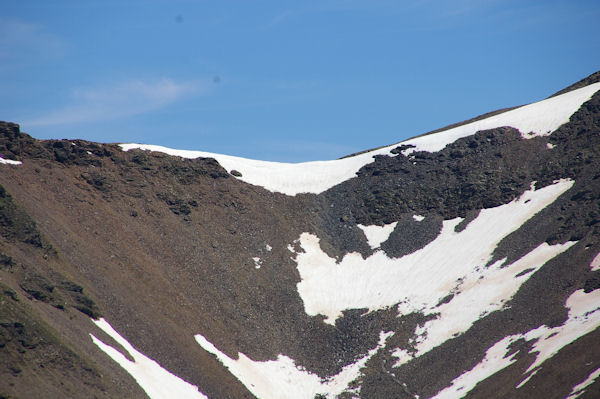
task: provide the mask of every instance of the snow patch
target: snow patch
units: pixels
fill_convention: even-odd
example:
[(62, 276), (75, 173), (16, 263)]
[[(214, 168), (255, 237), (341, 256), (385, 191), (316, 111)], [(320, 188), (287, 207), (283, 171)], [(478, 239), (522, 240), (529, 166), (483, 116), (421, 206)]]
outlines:
[(19, 165), (23, 163), (20, 161), (11, 160), (0, 157), (0, 164), (15, 165)]
[[(437, 318), (427, 321), (421, 328), (421, 332), (413, 344), (414, 351), (413, 356), (417, 357), (442, 344), (447, 340), (463, 333), (469, 329), (475, 321), (494, 311), (502, 309), (505, 303), (513, 297), (523, 283), (529, 279), (533, 273), (538, 270), (549, 260), (571, 247), (575, 242), (568, 242), (564, 244), (551, 246), (545, 242), (517, 261), (507, 266), (504, 259), (497, 262), (488, 268), (474, 269), (463, 278), (460, 284), (460, 290), (449, 302), (439, 306), (425, 310), (426, 315), (438, 313)], [(518, 277), (514, 276), (529, 268), (534, 268), (533, 272)], [(395, 366), (401, 365), (398, 361)]]
[(395, 348), (391, 353), (391, 355), (397, 359), (395, 365), (407, 363), (408, 361), (412, 360), (414, 356), (407, 350), (402, 348)]
[(292, 196), (302, 193), (312, 193), (319, 194), (340, 183), (356, 176), (356, 172), (363, 166), (372, 162), (375, 155), (394, 155), (389, 153), (396, 145), (380, 149), (348, 158), (328, 161), (318, 161), (299, 163), (295, 164), (255, 160), (232, 156), (199, 151), (178, 150), (156, 145), (132, 144), (119, 144), (124, 151), (137, 149), (162, 152), (171, 155), (187, 158), (214, 158), (227, 170), (238, 170), (243, 175), (235, 177), (250, 184), (260, 186), (272, 192), (278, 192)]
[(522, 137), (527, 139), (538, 136), (547, 136), (564, 124), (569, 121), (570, 116), (574, 113), (600, 89), (600, 82), (570, 92), (535, 103), (527, 105), (477, 121), (440, 132), (435, 134), (427, 135), (407, 140), (401, 144), (411, 144), (417, 147), (408, 149), (403, 152), (405, 155), (415, 151), (424, 151), (433, 152), (441, 150), (447, 145), (461, 138), (469, 136), (479, 131), (505, 126), (513, 127), (521, 132)]
[(208, 399), (208, 397), (198, 391), (198, 387), (188, 383), (160, 366), (157, 362), (147, 357), (136, 349), (116, 331), (112, 327), (112, 326), (102, 318), (98, 320), (92, 320), (98, 327), (123, 347), (134, 360), (133, 362), (128, 359), (120, 352), (114, 348), (108, 345), (90, 333), (92, 341), (104, 352), (116, 362), (131, 375), (151, 399), (169, 399), (174, 397), (184, 399)]
[(419, 222), (423, 221), (425, 217), (421, 215), (414, 215), (412, 216), (415, 221)]
[[(495, 208), (485, 209), (461, 232), (456, 232), (454, 228), (460, 222), (460, 218), (444, 221), (442, 231), (437, 238), (420, 250), (397, 259), (389, 258), (380, 250), (365, 259), (358, 253), (349, 253), (338, 263), (320, 248), (318, 236), (303, 232), (297, 241), (305, 252), (298, 252), (295, 259), (301, 280), (297, 285), (306, 313), (311, 316), (324, 315), (327, 323), (334, 324), (344, 310), (366, 308), (372, 311), (397, 305), (399, 314), (422, 312), (429, 314), (441, 313), (443, 317), (428, 323), (428, 333), (435, 335), (436, 329), (459, 332), (479, 318), (482, 312), (489, 312), (500, 308), (533, 273), (515, 277), (519, 272), (528, 268), (539, 268), (550, 259), (568, 248), (572, 243), (551, 246), (544, 243), (523, 258), (508, 266), (503, 259), (486, 268), (494, 250), (500, 241), (549, 204), (572, 186), (573, 181), (561, 180), (539, 190), (532, 189), (510, 203)], [(437, 305), (451, 294), (455, 296), (441, 307)], [(446, 320), (452, 320), (452, 324), (444, 324)], [(465, 312), (465, 306), (471, 307)]]
[(600, 270), (600, 253), (598, 253), (594, 259), (592, 261), (590, 265), (591, 269), (591, 271), (595, 271)]
[(522, 386), (526, 385), (529, 381), (539, 370), (540, 369), (536, 370), (528, 376), (515, 387), (516, 389), (520, 389)]
[[(582, 290), (577, 290), (567, 300), (565, 305), (569, 310), (567, 321), (561, 326), (550, 328), (544, 325), (539, 327), (524, 334), (518, 334), (507, 336), (492, 346), (486, 353), (482, 361), (473, 368), (455, 379), (450, 386), (437, 393), (433, 398), (437, 399), (450, 398), (454, 399), (464, 397), (469, 392), (481, 381), (515, 362), (517, 352), (510, 357), (506, 357), (509, 352), (509, 346), (514, 342), (521, 339), (528, 341), (537, 340), (529, 353), (538, 352), (536, 359), (525, 373), (531, 373), (516, 388), (523, 387), (538, 370), (541, 364), (556, 354), (565, 346), (599, 327), (600, 323), (600, 289), (587, 294)], [(598, 376), (597, 369), (588, 379), (574, 388), (571, 394), (581, 394), (583, 389), (593, 382)]]
[(271, 246), (268, 244), (266, 244), (265, 247), (266, 250), (270, 252), (272, 250), (272, 246)]
[(394, 223), (387, 224), (383, 226), (374, 225), (366, 226), (359, 224), (357, 225), (364, 233), (371, 248), (374, 249), (378, 248), (384, 242), (389, 238), (389, 236), (394, 230), (398, 222), (392, 222)]
[(600, 367), (594, 371), (582, 382), (574, 387), (573, 388), (570, 394), (566, 399), (575, 399), (584, 393), (586, 388), (595, 382), (595, 381), (600, 375)]
[(509, 357), (505, 357), (508, 350), (509, 345), (517, 340), (516, 336), (509, 336), (498, 342), (487, 351), (482, 361), (473, 368), (452, 381), (452, 385), (437, 393), (432, 399), (457, 399), (463, 397), (475, 387), (478, 383), (513, 363), (515, 360), (516, 353)]
[(293, 164), (255, 160), (232, 156), (199, 151), (178, 150), (156, 145), (134, 144), (119, 144), (124, 151), (136, 149), (155, 151), (185, 158), (215, 158), (227, 171), (236, 170), (243, 174), (237, 178), (251, 184), (260, 186), (268, 190), (293, 196), (300, 193), (321, 193), (336, 185), (356, 176), (356, 172), (365, 165), (373, 162), (375, 155), (395, 156), (389, 152), (402, 143), (416, 146), (404, 151), (404, 155), (414, 151), (438, 151), (460, 138), (472, 135), (481, 130), (509, 126), (519, 129), (525, 138), (550, 134), (561, 125), (567, 122), (572, 114), (600, 88), (600, 82), (572, 91), (562, 95), (531, 104), (481, 120), (433, 134), (418, 137), (365, 153), (342, 159), (327, 161), (317, 161)]
[(550, 143), (546, 143), (547, 150), (548, 149), (552, 149), (556, 147), (555, 145)]
[(215, 355), (224, 366), (258, 398), (312, 399), (317, 395), (323, 395), (328, 398), (334, 398), (344, 392), (350, 383), (357, 379), (360, 375), (360, 371), (369, 359), (376, 354), (378, 350), (384, 346), (386, 341), (394, 333), (390, 332), (381, 332), (377, 346), (369, 351), (366, 355), (355, 362), (346, 366), (336, 375), (326, 378), (322, 378), (295, 364), (294, 360), (281, 354), (276, 359), (262, 362), (252, 360), (242, 353), (238, 353), (238, 359), (234, 360), (219, 350), (201, 334), (195, 335), (195, 339), (203, 349)]
[(253, 257), (252, 259), (253, 259), (255, 266), (256, 269), (260, 269), (261, 265), (262, 267), (262, 262), (261, 258), (257, 257)]
[(526, 373), (533, 371), (545, 361), (555, 355), (560, 349), (600, 326), (600, 290), (596, 290), (586, 294), (583, 290), (577, 290), (567, 299), (566, 306), (569, 310), (569, 316), (567, 321), (561, 326), (550, 328), (546, 326), (542, 326), (527, 333), (524, 336), (526, 340), (538, 339), (537, 340), (530, 352), (538, 352), (536, 359), (527, 370)]

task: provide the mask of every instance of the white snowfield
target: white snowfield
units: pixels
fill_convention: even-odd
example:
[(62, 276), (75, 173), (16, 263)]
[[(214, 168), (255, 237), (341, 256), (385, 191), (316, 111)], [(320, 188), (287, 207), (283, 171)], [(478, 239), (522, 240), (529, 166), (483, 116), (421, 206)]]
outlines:
[(368, 243), (372, 249), (378, 248), (384, 242), (388, 239), (390, 235), (394, 230), (398, 222), (394, 222), (382, 226), (374, 225), (366, 226), (359, 224), (357, 225), (364, 233)]
[(123, 150), (139, 149), (160, 152), (185, 158), (214, 158), (229, 172), (237, 169), (242, 175), (239, 179), (251, 184), (259, 186), (271, 191), (293, 196), (300, 193), (311, 193), (318, 194), (355, 176), (357, 171), (365, 165), (373, 162), (374, 155), (384, 155), (395, 156), (389, 152), (401, 144), (410, 144), (417, 147), (404, 151), (405, 155), (418, 150), (433, 152), (441, 150), (447, 145), (461, 138), (472, 135), (481, 130), (507, 126), (513, 127), (519, 130), (524, 138), (548, 135), (569, 120), (570, 116), (580, 108), (583, 103), (590, 99), (593, 94), (600, 89), (600, 83), (596, 83), (558, 96), (534, 103), (478, 121), (430, 135), (413, 138), (402, 142), (348, 158), (326, 161), (317, 161), (293, 164), (255, 160), (232, 156), (199, 151), (179, 150), (155, 145), (137, 144), (120, 144)]
[(587, 387), (594, 383), (597, 378), (600, 377), (600, 367), (594, 371), (582, 382), (574, 387), (573, 388), (570, 395), (565, 399), (575, 399), (584, 393)]
[[(455, 226), (461, 222), (461, 218), (444, 221), (442, 230), (438, 237), (421, 249), (400, 258), (390, 258), (381, 250), (364, 259), (359, 253), (348, 253), (339, 263), (320, 248), (318, 236), (304, 232), (297, 241), (304, 251), (297, 253), (295, 259), (301, 280), (297, 285), (298, 292), (303, 301), (306, 313), (311, 316), (326, 315), (325, 322), (333, 324), (344, 310), (366, 308), (371, 311), (396, 306), (400, 315), (418, 311), (426, 314), (439, 314), (438, 318), (425, 323), (422, 340), (414, 344), (418, 354), (438, 345), (451, 336), (465, 331), (485, 313), (500, 309), (532, 274), (549, 260), (570, 247), (573, 243), (554, 245), (542, 244), (520, 259), (509, 265), (503, 259), (485, 268), (499, 242), (570, 188), (574, 181), (561, 180), (541, 189), (526, 191), (521, 197), (501, 206), (484, 210), (460, 232), (455, 232)], [(437, 304), (452, 294), (452, 299), (441, 305)], [(533, 269), (528, 273), (519, 274), (527, 269)]]
[[(505, 337), (490, 348), (480, 363), (454, 380), (450, 386), (437, 393), (433, 399), (456, 399), (464, 397), (481, 381), (510, 365), (516, 360), (516, 353), (509, 357), (510, 344), (521, 339), (527, 341), (536, 341), (529, 353), (537, 353), (536, 358), (525, 373), (527, 377), (515, 387), (518, 389), (527, 384), (532, 376), (537, 372), (542, 364), (560, 351), (565, 346), (600, 327), (600, 290), (596, 290), (586, 294), (583, 290), (577, 290), (566, 301), (565, 307), (569, 309), (568, 318), (561, 326), (551, 328), (543, 325), (524, 334), (518, 334)], [(568, 398), (572, 399), (582, 394), (586, 387), (590, 385), (599, 375), (600, 370), (596, 370), (586, 380), (574, 387), (571, 394)]]
[(258, 398), (265, 399), (312, 399), (319, 394), (332, 399), (343, 393), (348, 391), (348, 385), (360, 376), (360, 371), (369, 359), (375, 355), (385, 345), (386, 341), (393, 333), (389, 332), (381, 332), (379, 341), (376, 347), (371, 349), (367, 354), (355, 362), (344, 367), (341, 372), (328, 378), (324, 379), (296, 365), (293, 359), (280, 354), (277, 359), (261, 362), (252, 360), (242, 353), (237, 354), (239, 359), (235, 360), (220, 351), (201, 334), (195, 335), (196, 341), (207, 351), (215, 355), (220, 362), (234, 375)]
[(600, 253), (598, 253), (594, 259), (592, 261), (590, 265), (592, 271), (595, 271), (600, 270)]
[(116, 331), (112, 327), (107, 321), (102, 318), (98, 320), (92, 320), (98, 327), (123, 347), (134, 360), (133, 362), (116, 349), (106, 344), (92, 334), (90, 334), (93, 342), (104, 352), (116, 362), (131, 375), (151, 399), (170, 399), (174, 398), (189, 399), (208, 399), (208, 397), (198, 391), (198, 387), (188, 383), (160, 366), (157, 362), (147, 357), (138, 351), (124, 338)]
[(407, 140), (401, 144), (412, 144), (416, 146), (414, 150), (434, 152), (442, 149), (447, 145), (461, 138), (472, 135), (478, 131), (508, 126), (519, 130), (523, 138), (531, 138), (537, 136), (547, 136), (564, 124), (568, 122), (571, 115), (575, 112), (600, 89), (600, 82), (554, 97), (538, 102), (530, 104), (490, 117), (438, 133)]
[[(194, 336), (202, 348), (211, 353), (258, 398), (313, 399), (318, 393), (328, 398), (334, 398), (345, 392), (360, 395), (360, 388), (349, 389), (350, 384), (361, 376), (361, 370), (369, 360), (384, 347), (392, 332), (381, 332), (378, 344), (365, 355), (354, 363), (344, 367), (341, 372), (328, 378), (322, 378), (296, 365), (293, 359), (280, 354), (277, 359), (263, 362), (255, 361), (240, 352), (236, 361), (220, 351), (201, 334)], [(516, 353), (509, 357), (509, 346), (517, 340), (536, 341), (529, 353), (537, 353), (535, 360), (525, 372), (526, 377), (516, 388), (524, 386), (544, 362), (559, 352), (562, 348), (600, 326), (600, 289), (587, 294), (582, 290), (578, 290), (568, 298), (565, 305), (569, 310), (567, 321), (560, 326), (551, 328), (543, 325), (526, 333), (507, 336), (488, 349), (483, 359), (472, 369), (453, 380), (451, 385), (436, 394), (434, 399), (455, 399), (463, 397), (480, 382), (513, 363), (516, 359)], [(164, 399), (177, 397), (183, 399), (208, 398), (198, 391), (197, 387), (188, 383), (164, 369), (157, 363), (139, 352), (104, 320), (92, 320), (96, 325), (124, 348), (134, 361), (128, 360), (122, 353), (90, 334), (93, 341), (97, 346), (128, 372), (144, 390), (151, 399)], [(574, 387), (569, 399), (576, 398), (600, 376), (600, 369), (590, 374), (586, 380)]]
[(19, 165), (23, 163), (21, 161), (17, 161), (5, 159), (1, 157), (0, 158), (0, 164), (13, 165)]

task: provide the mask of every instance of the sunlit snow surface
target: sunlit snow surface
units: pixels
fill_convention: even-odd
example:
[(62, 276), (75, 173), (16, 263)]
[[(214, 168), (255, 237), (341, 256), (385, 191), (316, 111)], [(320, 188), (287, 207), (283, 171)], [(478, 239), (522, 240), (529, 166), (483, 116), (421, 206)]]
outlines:
[(17, 161), (5, 159), (1, 157), (0, 158), (0, 164), (15, 165), (19, 165), (23, 163), (21, 161)]
[(359, 224), (357, 225), (364, 233), (368, 243), (371, 247), (373, 249), (377, 248), (384, 242), (388, 239), (390, 234), (393, 232), (398, 222), (394, 222), (382, 226), (374, 225), (366, 226)]
[[(436, 394), (435, 399), (456, 399), (464, 396), (475, 387), (477, 383), (489, 377), (498, 371), (512, 364), (516, 359), (516, 354), (505, 356), (510, 352), (509, 345), (518, 340), (536, 341), (529, 353), (537, 353), (536, 358), (526, 372), (527, 377), (517, 385), (517, 389), (527, 384), (530, 378), (544, 362), (555, 355), (565, 346), (586, 334), (593, 331), (600, 326), (600, 290), (596, 290), (586, 294), (583, 290), (577, 290), (567, 300), (565, 305), (569, 310), (567, 321), (560, 326), (551, 328), (544, 325), (523, 334), (512, 335), (504, 338), (488, 349), (483, 360), (472, 369), (455, 379), (450, 386)], [(570, 398), (574, 398), (598, 377), (598, 370), (585, 381), (574, 388)]]
[(600, 270), (600, 253), (598, 253), (591, 263), (590, 266), (592, 271), (595, 271)]
[(200, 151), (178, 150), (160, 146), (140, 144), (120, 144), (123, 150), (139, 149), (161, 152), (186, 158), (196, 158), (203, 157), (216, 159), (227, 171), (238, 170), (242, 175), (239, 179), (251, 184), (261, 186), (270, 191), (293, 195), (301, 193), (320, 193), (338, 184), (355, 176), (357, 171), (363, 166), (372, 162), (375, 155), (394, 155), (389, 152), (400, 144), (410, 144), (417, 147), (404, 151), (405, 155), (415, 150), (438, 151), (460, 138), (474, 135), (477, 131), (505, 126), (513, 127), (519, 130), (525, 138), (549, 134), (568, 121), (571, 115), (600, 88), (600, 82), (551, 98), (506, 112), (481, 120), (434, 134), (418, 137), (396, 144), (351, 157), (337, 160), (308, 162), (296, 164), (262, 161)]
[(170, 399), (174, 398), (189, 399), (207, 399), (207, 396), (199, 392), (197, 387), (172, 374), (163, 368), (155, 361), (147, 357), (138, 351), (125, 339), (116, 331), (112, 327), (112, 326), (102, 318), (98, 320), (92, 320), (98, 327), (124, 348), (135, 361), (131, 361), (116, 349), (106, 344), (92, 334), (90, 334), (93, 342), (104, 352), (116, 362), (131, 375), (151, 399)]
[[(500, 309), (529, 277), (546, 262), (570, 247), (572, 242), (550, 246), (544, 243), (508, 266), (504, 258), (485, 268), (499, 242), (571, 187), (573, 181), (561, 180), (540, 190), (528, 190), (519, 198), (505, 205), (484, 210), (459, 233), (454, 228), (461, 222), (461, 218), (444, 221), (442, 230), (437, 238), (421, 249), (400, 258), (390, 258), (381, 250), (364, 259), (359, 253), (348, 253), (339, 263), (324, 252), (319, 245), (319, 238), (309, 233), (302, 233), (298, 241), (304, 252), (298, 252), (295, 259), (301, 280), (297, 285), (306, 313), (311, 316), (324, 315), (328, 323), (333, 324), (344, 310), (367, 308), (372, 311), (397, 305), (400, 315), (418, 311), (427, 314), (439, 314), (438, 318), (425, 323), (423, 337), (415, 344), (416, 351), (422, 352), (440, 344), (454, 334), (463, 332), (484, 313)], [(437, 305), (450, 294), (452, 299), (441, 305)], [(519, 274), (530, 267), (532, 272)]]
[(555, 97), (527, 105), (484, 119), (434, 134), (423, 136), (408, 140), (402, 143), (415, 145), (417, 150), (434, 152), (443, 149), (446, 145), (455, 141), (460, 138), (469, 136), (479, 131), (505, 126), (513, 127), (519, 130), (524, 138), (531, 138), (537, 136), (545, 136), (550, 134), (563, 124), (569, 121), (570, 116), (578, 110), (582, 104), (591, 98), (594, 93), (600, 89), (600, 83), (593, 84)]
[(381, 332), (378, 345), (357, 361), (344, 367), (341, 372), (328, 378), (324, 379), (296, 365), (293, 359), (280, 354), (277, 359), (262, 362), (252, 360), (242, 353), (237, 354), (239, 359), (235, 360), (220, 351), (203, 336), (199, 334), (195, 336), (198, 343), (207, 351), (215, 355), (222, 364), (245, 385), (247, 389), (259, 398), (266, 399), (272, 398), (301, 399), (313, 399), (316, 395), (321, 394), (328, 398), (334, 398), (346, 391), (350, 383), (357, 379), (360, 375), (360, 371), (369, 359), (376, 354), (378, 350), (384, 346), (387, 338), (393, 334)]
[(573, 388), (570, 395), (565, 399), (574, 399), (578, 397), (583, 394), (588, 386), (594, 383), (597, 378), (600, 377), (600, 367), (594, 371), (582, 382), (574, 387)]

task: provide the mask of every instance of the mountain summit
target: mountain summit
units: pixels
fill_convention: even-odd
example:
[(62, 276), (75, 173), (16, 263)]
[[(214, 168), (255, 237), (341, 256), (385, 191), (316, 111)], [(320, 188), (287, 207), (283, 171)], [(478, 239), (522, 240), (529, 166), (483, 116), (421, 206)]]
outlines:
[(138, 144), (102, 144), (79, 140), (35, 140), (13, 123), (0, 123), (0, 398), (264, 398), (600, 398), (600, 72), (542, 101), (486, 115), (398, 143), (337, 160), (287, 164)]

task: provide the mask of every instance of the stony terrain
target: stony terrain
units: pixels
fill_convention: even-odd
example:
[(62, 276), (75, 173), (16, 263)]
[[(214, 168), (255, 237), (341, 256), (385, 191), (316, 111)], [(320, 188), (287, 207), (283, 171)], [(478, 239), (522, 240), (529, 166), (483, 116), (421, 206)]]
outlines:
[[(144, 398), (149, 392), (93, 342), (90, 334), (123, 353), (131, 362), (133, 356), (91, 320), (103, 318), (136, 349), (210, 398), (254, 398), (260, 390), (226, 364), (244, 356), (261, 365), (282, 356), (292, 359), (297, 369), (323, 382), (364, 358), (360, 373), (339, 390), (315, 391), (315, 397), (426, 398), (437, 396), (483, 363), (502, 340), (509, 342), (498, 358), (512, 361), (473, 384), (446, 397), (493, 398), (565, 398), (600, 367), (600, 264), (600, 196), (600, 92), (596, 92), (570, 117), (570, 121), (549, 134), (526, 138), (515, 127), (501, 126), (458, 139), (437, 152), (411, 151), (411, 145), (398, 144), (389, 155), (377, 155), (351, 178), (320, 193), (288, 195), (244, 182), (239, 171), (227, 170), (213, 158), (190, 159), (80, 140), (35, 140), (13, 123), (0, 122), (0, 158), (19, 161), (20, 165), (0, 164), (0, 398)], [(466, 329), (421, 353), (418, 346), (428, 337), (418, 333), (469, 289), (461, 285), (467, 274), (430, 311), (423, 308), (400, 312), (401, 300), (379, 308), (349, 307), (331, 323), (324, 313), (309, 314), (301, 283), (309, 280), (300, 260), (312, 251), (307, 238), (319, 237), (320, 259), (331, 259), (339, 265), (383, 257), (397, 261), (430, 247), (454, 218), (461, 217), (453, 232), (467, 231), (488, 210), (512, 205), (522, 197), (553, 188), (562, 180), (565, 189), (500, 240), (478, 269), (484, 281), (486, 270), (508, 270), (537, 248), (556, 248), (556, 252), (539, 264), (525, 265), (516, 276), (522, 283), (493, 310), (482, 312)], [(543, 350), (535, 345), (561, 335), (575, 313), (574, 298), (585, 297), (590, 308), (579, 317), (581, 335), (561, 346), (533, 372), (527, 370)], [(361, 226), (382, 226), (394, 223), (393, 231), (379, 245), (371, 246)], [(580, 398), (600, 398), (599, 378), (580, 391)], [(599, 72), (564, 90), (559, 95), (600, 81)], [(198, 334), (215, 347), (201, 345)], [(424, 270), (439, 266), (422, 262)], [(299, 390), (284, 397), (301, 397)], [(402, 350), (411, 355), (402, 363)]]

